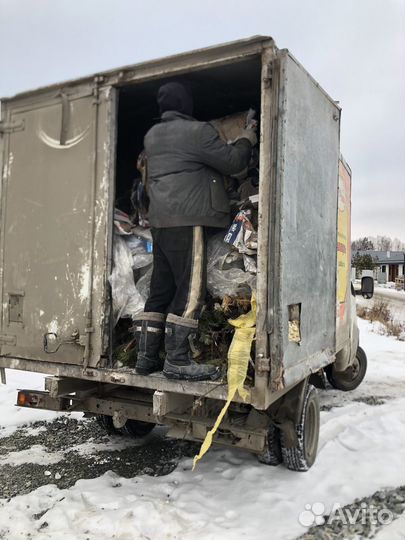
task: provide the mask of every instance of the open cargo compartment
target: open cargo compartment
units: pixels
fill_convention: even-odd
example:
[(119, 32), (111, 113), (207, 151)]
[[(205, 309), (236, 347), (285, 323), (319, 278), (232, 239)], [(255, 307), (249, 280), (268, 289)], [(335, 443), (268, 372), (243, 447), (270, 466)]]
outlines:
[[(219, 67), (179, 73), (192, 84), (196, 106), (195, 115), (199, 120), (210, 120), (246, 110), (253, 105), (260, 113), (260, 128), (257, 286), (257, 323), (254, 380), (247, 401), (258, 409), (266, 409), (281, 396), (307, 377), (333, 361), (336, 350), (337, 218), (340, 111), (338, 106), (287, 50), (278, 51), (269, 46), (258, 54), (225, 63)], [(117, 199), (121, 197), (129, 187), (133, 175), (125, 167), (133, 170), (137, 152), (142, 150), (143, 136), (154, 121), (153, 114), (158, 114), (155, 99), (157, 88), (168, 78), (159, 78), (140, 84), (122, 86), (120, 99), (118, 133), (117, 170)], [(227, 389), (219, 383), (185, 383), (181, 385), (185, 393), (202, 395), (210, 388), (212, 397), (223, 399)], [(172, 381), (159, 381), (160, 375), (151, 375), (141, 381), (150, 388), (172, 389)], [(140, 124), (141, 132), (131, 128)], [(126, 130), (132, 139), (126, 138)]]
[[(231, 62), (220, 67), (198, 70), (175, 78), (185, 81), (190, 87), (193, 95), (194, 105), (193, 116), (200, 121), (211, 121), (241, 115), (245, 119), (248, 109), (255, 109), (258, 123), (258, 139), (260, 131), (262, 56), (257, 54), (246, 59)], [(115, 194), (115, 207), (138, 220), (131, 202), (131, 193), (135, 178), (140, 175), (136, 167), (138, 156), (143, 149), (143, 140), (146, 133), (160, 118), (156, 99), (158, 87), (174, 78), (166, 77), (121, 86), (117, 89), (118, 97)], [(118, 320), (111, 309), (110, 329), (112, 329), (108, 362), (108, 368), (117, 368), (117, 353), (121, 353), (122, 340), (131, 348), (131, 336), (128, 330), (132, 324), (131, 317)], [(225, 397), (224, 380), (218, 382), (208, 382), (204, 383), (188, 382), (181, 383), (182, 387), (189, 386), (191, 392), (198, 395), (217, 386), (221, 391), (221, 397)], [(147, 267), (147, 255), (143, 247), (145, 266), (134, 272), (137, 287), (145, 300), (145, 285), (151, 274), (151, 261)], [(222, 242), (228, 229), (209, 230), (208, 256), (212, 255), (219, 244), (228, 245)], [(176, 383), (165, 380), (162, 374), (152, 374), (147, 377), (148, 386), (155, 388), (173, 388)], [(225, 290), (226, 285), (223, 279), (220, 286), (209, 287), (212, 308), (215, 300), (223, 301), (217, 297), (219, 289)], [(244, 180), (227, 179), (229, 191), (234, 193)], [(136, 349), (130, 353), (130, 369), (124, 367), (122, 371), (128, 373), (133, 371)], [(129, 237), (118, 236), (116, 228), (113, 237), (113, 244)], [(254, 370), (250, 367), (249, 387), (254, 387)], [(259, 167), (259, 157), (260, 145), (256, 145), (254, 152), (256, 156), (256, 166)], [(243, 298), (247, 306), (246, 311), (250, 310), (250, 292)], [(223, 370), (226, 378), (226, 351), (223, 347)], [(134, 232), (146, 238), (145, 231), (138, 226)], [(257, 202), (250, 205), (257, 217)], [(228, 346), (234, 332), (229, 327)], [(230, 280), (229, 289), (237, 289)], [(237, 212), (237, 207), (233, 206), (233, 217)], [(233, 318), (231, 310), (227, 318)], [(208, 266), (213, 261), (207, 260)]]

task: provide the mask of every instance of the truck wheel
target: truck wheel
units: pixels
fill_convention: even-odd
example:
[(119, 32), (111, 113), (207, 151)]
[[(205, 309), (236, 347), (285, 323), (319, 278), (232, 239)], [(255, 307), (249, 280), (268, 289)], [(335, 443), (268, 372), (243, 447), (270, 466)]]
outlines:
[(367, 358), (364, 351), (361, 347), (357, 347), (356, 356), (352, 365), (350, 365), (345, 371), (336, 371), (334, 368), (334, 364), (329, 365), (325, 370), (329, 383), (335, 388), (344, 391), (349, 391), (358, 387), (364, 378), (367, 370)]
[(96, 420), (101, 427), (106, 431), (108, 435), (120, 435), (129, 436), (133, 438), (140, 438), (144, 437), (151, 432), (155, 428), (155, 424), (130, 419), (126, 421), (125, 425), (121, 428), (115, 428), (113, 421), (111, 416), (105, 415), (97, 415)]
[(300, 422), (294, 426), (297, 437), (297, 444), (292, 447), (287, 447), (285, 443), (285, 436), (281, 430), (281, 445), (282, 457), (284, 464), (288, 469), (296, 471), (307, 471), (313, 464), (316, 457), (318, 444), (320, 424), (320, 414), (318, 394), (314, 386), (308, 384)]
[(280, 436), (280, 431), (274, 424), (270, 424), (268, 431), (267, 438), (267, 445), (265, 449), (262, 453), (257, 456), (259, 462), (268, 465), (275, 466), (279, 465), (282, 461), (281, 449)]
[(156, 424), (146, 422), (129, 419), (125, 424), (120, 430), (121, 434), (129, 436), (133, 438), (140, 438), (144, 437), (150, 433), (154, 428)]

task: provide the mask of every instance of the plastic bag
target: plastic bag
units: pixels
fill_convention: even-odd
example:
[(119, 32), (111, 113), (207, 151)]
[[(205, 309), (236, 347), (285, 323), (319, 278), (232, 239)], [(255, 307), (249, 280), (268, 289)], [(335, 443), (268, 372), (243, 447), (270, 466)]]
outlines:
[(235, 217), (224, 239), (225, 242), (233, 246), (241, 253), (245, 253), (251, 255), (256, 253), (257, 249), (257, 234), (250, 220), (251, 212), (250, 210), (241, 210)]
[(222, 232), (210, 238), (208, 242), (207, 251), (208, 264), (207, 265), (207, 288), (209, 293), (214, 297), (222, 298), (226, 295), (235, 296), (240, 295), (245, 296), (250, 294), (251, 290), (255, 288), (256, 284), (256, 276), (244, 270), (243, 259), (232, 247), (223, 240), (224, 236)]
[(136, 282), (136, 287), (144, 302), (146, 302), (147, 299), (149, 295), (150, 289), (151, 278), (153, 269), (152, 265), (141, 278)]
[(138, 254), (133, 254), (133, 267), (134, 269), (138, 269), (143, 268), (149, 265), (153, 262), (153, 255), (149, 253), (136, 253)]
[(127, 245), (131, 252), (133, 257), (133, 268), (136, 269), (142, 268), (151, 264), (153, 260), (152, 247), (152, 243), (148, 240), (139, 237), (134, 235), (125, 236), (125, 240)]
[(246, 273), (247, 272), (255, 274), (257, 273), (257, 264), (255, 259), (251, 256), (244, 254), (243, 255), (243, 260)]
[(153, 240), (150, 228), (145, 228), (141, 226), (134, 226), (132, 230), (133, 234), (137, 237), (141, 239), (147, 240), (152, 246)]
[(114, 220), (115, 230), (116, 234), (121, 235), (132, 235), (131, 229), (133, 228), (133, 224), (130, 219), (129, 215), (117, 208), (115, 208), (114, 213)]
[(113, 309), (115, 325), (120, 318), (134, 317), (135, 314), (143, 310), (144, 304), (144, 300), (135, 285), (133, 274), (133, 260), (131, 251), (123, 237), (116, 235), (114, 239), (113, 260), (113, 269), (109, 279), (112, 291)]

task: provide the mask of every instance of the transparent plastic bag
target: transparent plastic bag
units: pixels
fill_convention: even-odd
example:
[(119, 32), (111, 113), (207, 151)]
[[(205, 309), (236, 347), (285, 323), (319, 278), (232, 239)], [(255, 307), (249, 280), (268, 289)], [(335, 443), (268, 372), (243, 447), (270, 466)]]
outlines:
[(149, 295), (150, 289), (151, 278), (153, 269), (152, 265), (141, 278), (136, 282), (136, 287), (144, 302), (146, 302), (147, 299)]
[(256, 288), (256, 276), (243, 270), (243, 257), (236, 253), (234, 249), (228, 244), (224, 242), (224, 233), (222, 232), (210, 238), (207, 247), (207, 284), (208, 292), (214, 297), (222, 298), (226, 295), (234, 296), (241, 295), (249, 295), (252, 289)]
[(132, 265), (134, 269), (138, 269), (143, 268), (151, 264), (153, 260), (152, 247), (152, 243), (144, 238), (133, 235), (125, 237), (125, 241), (132, 254), (133, 259), (133, 263)]
[(143, 268), (149, 265), (153, 262), (153, 255), (150, 253), (136, 253), (138, 254), (133, 254), (133, 267), (134, 269), (138, 269)]
[(134, 317), (135, 314), (143, 310), (144, 306), (144, 300), (135, 286), (133, 272), (133, 260), (131, 251), (123, 237), (116, 234), (114, 239), (113, 260), (113, 269), (109, 279), (111, 287), (112, 293), (114, 320), (116, 324), (120, 318)]
[(246, 273), (247, 272), (255, 274), (257, 273), (257, 263), (254, 257), (244, 254), (243, 255), (243, 260)]

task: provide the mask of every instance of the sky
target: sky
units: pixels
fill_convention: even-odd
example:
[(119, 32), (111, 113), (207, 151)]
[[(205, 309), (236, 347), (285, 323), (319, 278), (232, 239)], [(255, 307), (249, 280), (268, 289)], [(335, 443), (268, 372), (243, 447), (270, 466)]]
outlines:
[(260, 34), (273, 36), (279, 48), (288, 48), (322, 86), (342, 106), (341, 150), (353, 171), (352, 216), (352, 237), (385, 235), (405, 239), (405, 2), (401, 0), (205, 0), (200, 2), (181, 0), (38, 0), (0, 0), (0, 96), (9, 96), (21, 91), (125, 65)]

